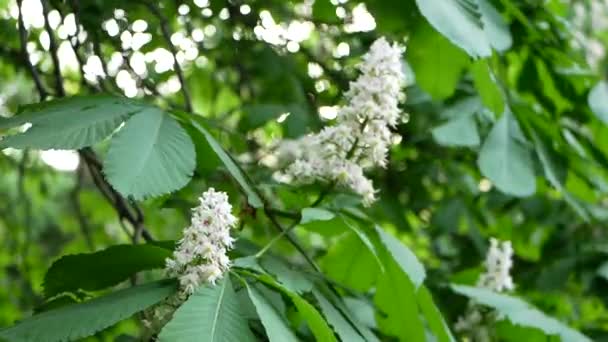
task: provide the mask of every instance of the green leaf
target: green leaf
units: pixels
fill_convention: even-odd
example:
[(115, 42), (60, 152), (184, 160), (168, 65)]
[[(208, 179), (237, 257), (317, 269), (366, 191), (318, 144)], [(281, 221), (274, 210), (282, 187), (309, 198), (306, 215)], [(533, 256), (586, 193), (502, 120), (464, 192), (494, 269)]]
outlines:
[(157, 108), (148, 108), (129, 119), (124, 126), (112, 140), (110, 148), (104, 161), (104, 171), (109, 181), (115, 189), (125, 196), (138, 200), (150, 197), (159, 196), (179, 189), (188, 183), (194, 171), (196, 157), (193, 143), (183, 128), (172, 118)]
[(601, 81), (596, 84), (589, 93), (588, 98), (588, 103), (590, 107), (593, 112), (603, 123), (608, 124), (608, 81)]
[(267, 257), (262, 259), (261, 263), (263, 268), (271, 274), (275, 276), (281, 284), (291, 291), (298, 293), (302, 293), (310, 291), (313, 287), (312, 282), (302, 273), (292, 269), (284, 262), (277, 258), (271, 257)]
[(483, 175), (491, 180), (499, 190), (510, 195), (522, 197), (534, 194), (536, 187), (536, 183), (532, 161), (527, 142), (519, 126), (510, 109), (506, 109), (502, 117), (497, 121), (484, 142), (479, 155), (478, 165)]
[(507, 50), (512, 46), (513, 40), (507, 24), (499, 13), (488, 0), (476, 0), (478, 4), (484, 31), (488, 39), (491, 46), (498, 51), (502, 52)]
[(147, 270), (164, 267), (166, 258), (171, 257), (171, 251), (157, 246), (144, 244), (140, 245), (118, 245), (93, 253), (78, 254), (64, 256), (52, 264), (45, 276), (43, 285), (46, 297), (51, 297), (64, 292), (74, 292), (78, 290), (97, 291), (120, 283), (139, 271)]
[(304, 224), (316, 221), (327, 221), (331, 220), (335, 217), (334, 213), (325, 209), (317, 208), (304, 208), (301, 213), (301, 217), (300, 224)]
[(321, 310), (327, 321), (333, 328), (342, 341), (359, 341), (363, 342), (365, 341), (362, 337), (331, 302), (321, 293), (315, 289), (313, 293), (321, 309)]
[(427, 322), (429, 329), (433, 334), (438, 342), (454, 342), (456, 341), (453, 336), (441, 313), (434, 302), (430, 292), (424, 285), (418, 290), (417, 299), (420, 310), (425, 318)]
[(504, 102), (502, 93), (495, 80), (493, 75), (491, 74), (489, 66), (486, 60), (478, 60), (472, 64), (471, 69), (474, 85), (479, 94), (484, 105), (496, 114), (502, 113), (504, 110)]
[(203, 339), (210, 342), (234, 342), (257, 341), (248, 327), (247, 321), (241, 314), (241, 309), (229, 277), (227, 275), (215, 285), (204, 286), (188, 298), (188, 300), (177, 309), (172, 319), (162, 330), (159, 335), (159, 341), (181, 342), (186, 341), (199, 341)]
[(419, 25), (419, 26), (408, 43), (408, 51), (405, 57), (414, 71), (416, 82), (422, 89), (431, 95), (434, 99), (441, 100), (449, 97), (453, 94), (462, 74), (469, 62), (468, 56), (461, 50), (452, 44), (440, 34), (427, 24)]
[(281, 316), (281, 315), (269, 301), (264, 297), (262, 293), (252, 286), (247, 285), (247, 290), (265, 329), (270, 342), (282, 342), (299, 341), (295, 335), (290, 329), (288, 325)]
[(128, 288), (81, 303), (62, 307), (58, 309), (47, 311), (23, 320), (14, 326), (0, 331), (0, 339), (5, 339), (12, 342), (45, 342), (74, 341), (89, 336), (131, 316), (159, 302), (174, 293), (177, 287), (175, 282), (165, 280)]
[(25, 106), (22, 113), (6, 120), (0, 121), (0, 129), (15, 127), (27, 123), (31, 123), (31, 127), (23, 133), (6, 137), (0, 141), (0, 149), (7, 147), (20, 148), (51, 149), (77, 149), (90, 146), (106, 138), (126, 119), (132, 114), (146, 109), (145, 105), (136, 103), (130, 100), (111, 96), (84, 96), (55, 100), (34, 105)]
[(462, 116), (462, 117), (451, 120), (433, 129), (432, 132), (433, 137), (438, 144), (445, 146), (467, 146), (472, 147), (480, 145), (480, 139), (476, 123), (474, 117), (470, 116)]
[(416, 289), (405, 272), (401, 268), (392, 258), (388, 257), (385, 263), (385, 271), (379, 278), (376, 288), (374, 299), (377, 309), (376, 319), (379, 329), (385, 334), (398, 337), (400, 341), (426, 342), (425, 328), (419, 314), (416, 299)]
[(284, 294), (291, 299), (298, 312), (307, 323), (316, 340), (325, 342), (328, 341), (332, 342), (337, 340), (336, 339), (332, 331), (316, 308), (296, 293), (279, 283), (273, 278), (267, 275), (259, 275), (257, 279), (279, 290)]
[(542, 312), (517, 297), (496, 293), (487, 289), (453, 284), (450, 286), (454, 291), (471, 299), (476, 303), (493, 308), (510, 320), (513, 324), (540, 329), (549, 335), (557, 335), (561, 337), (563, 341), (592, 341), (577, 331), (572, 329), (555, 319), (547, 316)]
[(447, 0), (439, 2), (435, 1), (416, 0), (418, 7), (423, 15), (433, 26), (453, 43), (463, 49), (472, 57), (486, 57), (491, 55), (493, 47), (501, 51), (508, 49), (511, 45), (511, 36), (507, 26), (493, 6), (487, 0)]
[(422, 284), (426, 276), (426, 273), (423, 265), (419, 261), (413, 252), (399, 240), (390, 234), (386, 233), (384, 230), (377, 226), (376, 229), (382, 243), (391, 256), (404, 273), (408, 276), (413, 285), (417, 288)]
[(224, 164), (231, 175), (236, 180), (247, 195), (249, 204), (255, 208), (260, 208), (264, 206), (262, 200), (254, 190), (242, 171), (239, 167), (211, 134), (202, 126), (198, 122), (191, 120), (192, 125), (204, 135), (212, 149), (214, 150), (217, 155)]
[(255, 129), (262, 126), (267, 122), (278, 117), (282, 114), (290, 111), (289, 106), (280, 104), (250, 104), (252, 105), (247, 105), (242, 108), (243, 116), (239, 124), (239, 129), (246, 131)]
[(325, 274), (326, 274), (332, 279), (343, 285), (358, 291), (366, 291), (372, 287), (378, 276), (380, 269), (376, 260), (368, 248), (354, 232), (349, 232), (342, 237), (330, 248), (328, 252), (321, 261), (321, 265)]
[(551, 157), (547, 149), (541, 140), (535, 132), (531, 130), (531, 135), (533, 139), (536, 151), (543, 168), (546, 177), (553, 186), (563, 195), (565, 200), (585, 221), (589, 221), (590, 219), (588, 214), (584, 207), (567, 191), (562, 182), (557, 165)]
[(307, 323), (315, 337), (316, 341), (325, 342), (335, 342), (337, 341), (332, 331), (323, 317), (314, 306), (295, 293), (290, 293), (289, 295), (297, 309)]

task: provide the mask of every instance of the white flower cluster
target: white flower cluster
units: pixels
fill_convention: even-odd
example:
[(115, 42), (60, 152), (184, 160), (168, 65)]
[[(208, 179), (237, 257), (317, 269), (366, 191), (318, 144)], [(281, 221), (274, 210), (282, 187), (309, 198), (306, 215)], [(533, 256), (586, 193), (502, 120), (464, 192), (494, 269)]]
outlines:
[[(510, 240), (501, 242), (494, 238), (490, 238), (490, 247), (487, 253), (484, 263), (486, 270), (478, 280), (477, 286), (485, 288), (497, 292), (501, 292), (514, 289), (514, 284), (510, 274), (513, 263), (512, 259), (513, 251)], [(479, 307), (470, 301), (466, 314), (460, 317), (455, 325), (455, 331), (469, 335), (473, 341), (491, 341), (489, 325), (495, 320), (496, 312), (481, 312)]]
[(284, 171), (278, 174), (279, 179), (295, 183), (306, 184), (318, 181), (332, 182), (350, 189), (363, 197), (363, 203), (369, 206), (375, 199), (375, 192), (372, 182), (364, 174), (364, 169), (375, 166), (385, 167), (392, 136), (390, 129), (396, 125), (400, 116), (398, 105), (405, 97), (402, 90), (405, 80), (401, 59), (404, 49), (396, 44), (390, 45), (384, 37), (374, 42), (358, 67), (362, 74), (355, 81), (350, 83), (350, 88), (345, 95), (347, 104), (339, 110), (336, 126), (327, 127), (315, 134), (303, 137), (295, 141), (286, 141), (279, 147), (278, 160), (287, 161), (288, 165)]
[(230, 229), (236, 225), (237, 219), (232, 213), (232, 207), (228, 200), (227, 194), (223, 192), (218, 192), (211, 188), (199, 198), (200, 204), (192, 210), (191, 225), (184, 230), (184, 234), (172, 256), (166, 262), (166, 269), (169, 276), (178, 277), (181, 289), (185, 294), (190, 295), (202, 284), (207, 283), (214, 284), (230, 268), (230, 260), (226, 254), (228, 250), (232, 248), (234, 240), (230, 234)]
[(494, 238), (490, 238), (490, 247), (487, 253), (485, 262), (484, 263), (487, 271), (480, 276), (477, 286), (487, 288), (496, 292), (501, 292), (505, 290), (513, 290), (514, 286), (513, 281), (510, 275), (510, 270), (513, 265), (512, 257), (513, 255), (513, 251), (510, 240), (501, 242)]

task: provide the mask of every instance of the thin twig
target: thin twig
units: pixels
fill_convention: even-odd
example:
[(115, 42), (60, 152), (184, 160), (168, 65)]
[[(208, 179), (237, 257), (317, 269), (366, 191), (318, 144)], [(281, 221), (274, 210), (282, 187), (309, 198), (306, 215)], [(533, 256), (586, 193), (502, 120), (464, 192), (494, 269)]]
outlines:
[(166, 18), (155, 3), (148, 1), (144, 2), (151, 12), (156, 16), (159, 21), (162, 34), (170, 51), (173, 55), (175, 72), (178, 78), (181, 85), (181, 90), (184, 100), (185, 104), (185, 108), (187, 112), (192, 112), (193, 108), (191, 99), (183, 72), (177, 58), (177, 50), (171, 41), (171, 34), (168, 22)]
[(53, 30), (50, 25), (49, 17), (49, 9), (48, 0), (41, 0), (44, 18), (44, 23), (45, 29), (49, 37), (49, 49), (53, 63), (54, 67), (55, 83), (55, 89), (58, 97), (65, 97), (65, 92), (63, 84), (63, 78), (61, 73), (60, 62), (58, 56), (58, 48), (54, 36)]
[(22, 61), (26, 66), (30, 73), (33, 79), (39, 95), (40, 101), (44, 101), (47, 97), (48, 93), (44, 87), (40, 77), (37, 70), (33, 65), (30, 60), (27, 51), (27, 32), (24, 24), (23, 17), (22, 0), (17, 0), (18, 7), (19, 11), (18, 20), (18, 25), (21, 47)]

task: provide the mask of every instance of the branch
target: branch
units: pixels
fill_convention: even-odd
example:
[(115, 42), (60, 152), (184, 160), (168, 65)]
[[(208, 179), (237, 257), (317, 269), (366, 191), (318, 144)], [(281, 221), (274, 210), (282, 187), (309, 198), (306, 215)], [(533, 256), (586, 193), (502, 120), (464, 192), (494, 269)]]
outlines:
[(44, 22), (45, 29), (49, 37), (49, 48), (54, 67), (55, 83), (55, 88), (58, 97), (65, 97), (65, 91), (63, 85), (63, 78), (61, 73), (60, 64), (57, 51), (58, 50), (56, 42), (54, 37), (54, 33), (52, 29), (48, 18), (49, 12), (48, 4), (47, 0), (41, 0), (44, 18), (45, 24)]
[(193, 112), (193, 108), (189, 92), (187, 87), (185, 78), (181, 67), (177, 59), (177, 50), (171, 41), (171, 34), (167, 20), (158, 7), (155, 3), (146, 1), (145, 4), (154, 15), (158, 18), (160, 25), (161, 31), (163, 36), (166, 41), (168, 47), (173, 56), (174, 62), (174, 68), (181, 85), (181, 90), (184, 100), (185, 104), (185, 108), (187, 112)]
[(26, 31), (23, 19), (22, 0), (17, 0), (18, 7), (19, 11), (18, 18), (18, 26), (20, 39), (21, 51), (21, 57), (23, 62), (26, 66), (30, 73), (33, 79), (39, 95), (41, 101), (43, 101), (47, 98), (48, 94), (44, 87), (37, 70), (32, 64), (29, 58), (27, 51), (27, 31)]

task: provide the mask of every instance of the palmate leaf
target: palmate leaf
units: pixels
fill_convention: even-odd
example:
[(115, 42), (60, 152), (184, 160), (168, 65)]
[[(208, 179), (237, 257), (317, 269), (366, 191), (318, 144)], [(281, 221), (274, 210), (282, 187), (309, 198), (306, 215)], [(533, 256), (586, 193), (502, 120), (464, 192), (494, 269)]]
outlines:
[(423, 285), (418, 291), (417, 296), (418, 305), (427, 323), (429, 329), (435, 337), (438, 342), (454, 342), (455, 340), (441, 313), (434, 302), (430, 291)]
[(227, 275), (215, 285), (203, 286), (188, 299), (174, 314), (172, 319), (162, 330), (159, 336), (159, 341), (181, 342), (186, 341), (237, 342), (257, 341), (248, 327), (247, 320), (241, 314), (241, 309), (229, 277)]
[(44, 279), (44, 291), (47, 298), (65, 292), (73, 292), (78, 290), (93, 291), (100, 290), (117, 284), (125, 280), (130, 276), (140, 271), (164, 267), (166, 258), (170, 257), (172, 251), (153, 245), (144, 244), (140, 245), (118, 245), (93, 253), (88, 253), (65, 256), (54, 262), (47, 272)]
[(559, 335), (563, 341), (570, 341), (583, 342), (591, 340), (576, 330), (572, 329), (555, 319), (547, 316), (542, 312), (517, 297), (496, 293), (487, 289), (453, 284), (451, 287), (454, 291), (471, 299), (476, 303), (493, 308), (509, 320), (514, 324), (526, 327), (537, 328), (549, 335)]
[(499, 14), (488, 0), (454, 0), (436, 1), (416, 0), (418, 7), (423, 15), (433, 26), (453, 43), (463, 49), (472, 57), (486, 57), (491, 55), (493, 48), (503, 51), (509, 48), (513, 42), (507, 26)]
[(12, 327), (0, 331), (0, 340), (5, 340), (13, 342), (50, 342), (73, 341), (89, 336), (129, 317), (161, 301), (176, 291), (177, 287), (175, 281), (165, 280), (137, 286), (118, 291), (86, 302), (62, 307), (58, 309), (47, 311), (23, 320)]
[(0, 149), (5, 147), (45, 149), (77, 149), (92, 145), (106, 138), (126, 119), (132, 114), (143, 110), (146, 106), (131, 100), (112, 96), (82, 96), (55, 100), (39, 104), (24, 106), (22, 113), (6, 120), (0, 121), (0, 129), (15, 127), (27, 123), (33, 125), (23, 133), (9, 136), (0, 141)]
[(528, 144), (521, 130), (517, 121), (509, 109), (507, 108), (501, 118), (497, 121), (484, 142), (479, 155), (478, 164), (482, 174), (493, 182), (499, 190), (510, 195), (522, 197), (532, 195), (536, 189), (536, 181), (532, 161), (531, 154), (527, 145)]
[(254, 287), (247, 285), (247, 289), (249, 296), (255, 307), (258, 315), (264, 327), (270, 342), (297, 342), (298, 340), (294, 333), (290, 329), (288, 325), (276, 309), (264, 296), (261, 292)]
[(123, 195), (137, 200), (160, 195), (174, 191), (184, 186), (190, 179), (195, 168), (196, 158), (194, 146), (189, 136), (176, 120), (154, 107), (149, 107), (130, 118), (112, 140), (110, 148), (104, 162), (104, 171), (111, 185)]

